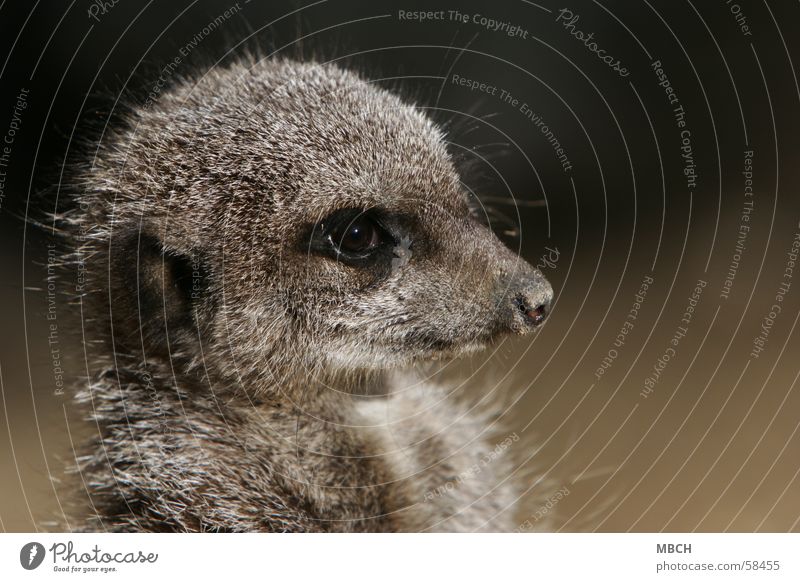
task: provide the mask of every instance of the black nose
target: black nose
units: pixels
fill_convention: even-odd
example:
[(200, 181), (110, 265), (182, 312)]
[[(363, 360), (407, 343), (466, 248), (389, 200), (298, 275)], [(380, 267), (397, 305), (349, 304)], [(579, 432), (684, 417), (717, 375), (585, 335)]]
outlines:
[(507, 272), (500, 271), (497, 283), (501, 286), (497, 290), (497, 323), (500, 328), (512, 333), (523, 335), (530, 333), (544, 322), (549, 314), (551, 302), (553, 298), (553, 288), (541, 272), (518, 258)]
[(532, 298), (523, 293), (519, 293), (515, 298), (514, 303), (519, 312), (524, 323), (533, 327), (540, 325), (546, 319), (549, 309), (549, 301), (543, 302), (532, 301)]

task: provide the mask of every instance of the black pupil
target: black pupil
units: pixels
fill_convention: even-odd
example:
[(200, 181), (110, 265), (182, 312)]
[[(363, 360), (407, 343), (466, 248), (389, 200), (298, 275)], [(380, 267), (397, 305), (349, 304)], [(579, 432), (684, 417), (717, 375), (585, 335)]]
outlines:
[(373, 223), (365, 219), (358, 219), (349, 225), (347, 230), (341, 240), (341, 248), (346, 251), (355, 252), (360, 252), (366, 250), (371, 246), (375, 232)]

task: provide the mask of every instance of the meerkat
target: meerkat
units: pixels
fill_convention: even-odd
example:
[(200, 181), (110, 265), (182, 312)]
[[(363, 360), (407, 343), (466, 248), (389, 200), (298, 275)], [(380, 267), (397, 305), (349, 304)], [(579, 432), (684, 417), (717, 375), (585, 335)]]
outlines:
[(543, 275), (506, 247), (479, 218), (449, 152), (443, 131), (417, 108), (357, 74), (327, 63), (244, 59), (175, 85), (152, 102), (133, 110), (124, 126), (105, 131), (91, 163), (80, 171), (76, 207), (61, 217), (74, 242), (85, 294), (81, 297), (89, 381), (79, 396), (98, 434), (78, 461), (78, 471), (92, 505), (78, 529), (101, 531), (286, 532), (506, 531), (515, 528), (514, 507), (521, 491), (508, 457), (484, 462), (495, 455), (485, 414), (455, 403), (446, 386), (398, 372), (429, 360), (455, 357), (478, 350), (505, 334), (529, 334), (545, 320), (554, 291)]

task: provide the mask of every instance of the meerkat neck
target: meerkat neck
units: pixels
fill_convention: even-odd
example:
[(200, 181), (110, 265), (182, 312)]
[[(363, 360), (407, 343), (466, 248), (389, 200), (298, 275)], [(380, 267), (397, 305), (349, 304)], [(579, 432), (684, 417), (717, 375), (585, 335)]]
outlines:
[(327, 399), (339, 401), (343, 398), (347, 400), (360, 396), (378, 396), (387, 394), (389, 385), (387, 375), (384, 371), (348, 370), (344, 371), (330, 371), (326, 373), (291, 381), (288, 385), (288, 393), (303, 394), (320, 399)]
[[(280, 402), (291, 406), (316, 410), (339, 409), (346, 407), (356, 399), (366, 396), (375, 397), (389, 395), (389, 382), (385, 371), (347, 370), (326, 371), (328, 372), (284, 374), (280, 376), (274, 375), (262, 384), (262, 388), (254, 393), (263, 395), (262, 398), (271, 402)], [(253, 390), (247, 390), (246, 380), (233, 382), (242, 388), (234, 388), (233, 393), (252, 394)], [(247, 395), (244, 400), (253, 399)], [(230, 381), (223, 384), (230, 385)]]

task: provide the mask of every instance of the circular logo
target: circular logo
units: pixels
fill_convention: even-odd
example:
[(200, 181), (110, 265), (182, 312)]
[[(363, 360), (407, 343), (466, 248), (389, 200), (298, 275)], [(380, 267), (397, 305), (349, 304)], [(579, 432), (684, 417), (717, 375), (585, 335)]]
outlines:
[(30, 542), (23, 546), (20, 552), (20, 562), (23, 568), (27, 570), (32, 570), (40, 566), (44, 559), (45, 555), (45, 549), (43, 545), (37, 542)]

